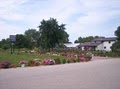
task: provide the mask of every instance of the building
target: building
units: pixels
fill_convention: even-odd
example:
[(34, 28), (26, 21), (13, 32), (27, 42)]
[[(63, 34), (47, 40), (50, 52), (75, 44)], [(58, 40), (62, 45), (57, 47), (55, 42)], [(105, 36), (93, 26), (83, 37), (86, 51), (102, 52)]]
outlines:
[(73, 43), (69, 42), (71, 43), (64, 43), (64, 46), (68, 48), (78, 48), (78, 45), (81, 43)]
[(116, 39), (116, 37), (111, 37), (107, 38), (97, 38), (90, 42), (80, 43), (82, 44), (78, 45), (78, 49), (79, 48), (82, 50), (90, 50), (97, 51), (95, 50), (104, 51), (111, 51), (111, 46), (112, 48), (113, 43), (115, 43)]

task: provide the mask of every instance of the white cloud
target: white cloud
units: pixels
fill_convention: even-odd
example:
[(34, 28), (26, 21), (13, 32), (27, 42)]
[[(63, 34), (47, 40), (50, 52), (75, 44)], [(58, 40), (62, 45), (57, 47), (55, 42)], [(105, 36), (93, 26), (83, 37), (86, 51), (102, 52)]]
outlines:
[(4, 0), (0, 1), (0, 11), (1, 9), (0, 14), (0, 18), (7, 20), (23, 20), (24, 16), (18, 12), (19, 6), (28, 1), (26, 0)]
[[(113, 28), (117, 28), (119, 22), (117, 23), (115, 23), (113, 22), (116, 22), (115, 19), (120, 19), (120, 6), (117, 4), (120, 3), (120, 1), (116, 0), (111, 1), (113, 2), (108, 2), (108, 0), (95, 0), (97, 1), (92, 0), (88, 0), (89, 1), (81, 1), (82, 5), (79, 5), (79, 3), (76, 4), (76, 8), (77, 7), (82, 9), (76, 9), (79, 10), (75, 13), (79, 12), (77, 13), (82, 13), (83, 15), (78, 17), (76, 21), (74, 22), (72, 22), (71, 26), (68, 26), (69, 32), (70, 34), (74, 34), (75, 35), (71, 35), (72, 40), (74, 40), (78, 38), (76, 37), (83, 36), (95, 35), (108, 36), (114, 36), (114, 31), (117, 30)], [(114, 23), (114, 24), (115, 25), (110, 26), (111, 22), (113, 24)], [(92, 1), (93, 1), (95, 2), (93, 3)], [(116, 6), (117, 5), (119, 6)]]
[[(0, 26), (2, 26), (2, 30), (0, 30), (0, 34), (2, 34), (2, 38), (1, 36), (0, 39), (6, 37), (6, 35), (11, 34), (11, 32), (16, 33), (22, 33), (26, 30), (30, 28), (37, 28), (37, 27), (42, 19), (48, 19), (51, 17), (56, 18), (60, 24), (63, 23), (67, 24), (66, 26), (67, 30), (65, 30), (69, 33), (70, 37), (70, 40), (73, 41), (79, 37), (80, 36), (98, 35), (109, 36), (113, 36), (115, 28), (119, 25), (120, 21), (117, 19), (120, 19), (120, 4), (119, 6), (120, 1), (118, 0), (110, 0), (112, 1), (106, 0), (34, 0), (2, 0), (0, 3), (0, 23), (4, 22), (5, 23)], [(20, 24), (18, 23), (25, 23), (25, 27)], [(12, 31), (9, 29), (15, 29), (17, 30)], [(3, 33), (6, 33), (5, 36), (3, 36)], [(107, 32), (108, 30), (109, 32), (109, 33)], [(12, 25), (11, 23), (12, 21)], [(3, 30), (4, 28), (4, 32)]]
[(0, 33), (0, 39), (9, 38), (9, 34), (10, 35), (23, 34), (25, 32), (21, 29), (24, 29), (22, 27), (18, 27), (14, 25), (14, 26), (8, 24), (4, 22), (0, 21), (0, 27), (1, 25), (0, 30), (1, 28)]

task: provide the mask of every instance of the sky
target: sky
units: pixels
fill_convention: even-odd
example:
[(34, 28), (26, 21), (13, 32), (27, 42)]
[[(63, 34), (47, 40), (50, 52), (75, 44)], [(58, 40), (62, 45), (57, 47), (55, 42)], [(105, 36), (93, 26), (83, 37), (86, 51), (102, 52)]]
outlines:
[(51, 18), (49, 17), (57, 19), (58, 23), (61, 24), (66, 24), (66, 31), (69, 35), (69, 39), (72, 43), (73, 42), (79, 37), (96, 36), (114, 37), (115, 36), (114, 33), (118, 26), (120, 26), (120, 0), (0, 0), (0, 40), (4, 39), (9, 38), (9, 35), (24, 34), (25, 31), (32, 28), (39, 30), (38, 27), (43, 19), (47, 20)]

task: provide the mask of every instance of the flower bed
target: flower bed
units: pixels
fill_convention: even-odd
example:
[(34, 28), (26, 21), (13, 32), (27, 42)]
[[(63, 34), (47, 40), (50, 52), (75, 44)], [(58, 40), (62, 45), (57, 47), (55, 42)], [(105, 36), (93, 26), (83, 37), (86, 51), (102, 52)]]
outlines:
[(51, 59), (45, 59), (41, 60), (41, 63), (44, 65), (54, 65), (55, 64), (55, 60)]
[(39, 59), (33, 59), (32, 61), (31, 59), (28, 63), (28, 66), (39, 66), (41, 63)]
[(10, 68), (11, 62), (7, 61), (3, 61), (5, 62), (0, 62), (0, 68)]

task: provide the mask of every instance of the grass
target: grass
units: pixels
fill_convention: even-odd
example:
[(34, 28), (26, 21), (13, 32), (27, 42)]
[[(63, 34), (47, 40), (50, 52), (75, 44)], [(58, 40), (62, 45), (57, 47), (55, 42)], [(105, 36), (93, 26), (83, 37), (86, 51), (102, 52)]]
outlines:
[(22, 60), (24, 60), (28, 61), (34, 59), (41, 59), (39, 60), (47, 58), (53, 59), (57, 58), (62, 59), (66, 59), (66, 57), (60, 56), (44, 55), (36, 54), (20, 53), (18, 56), (17, 51), (15, 54), (11, 54), (10, 51), (11, 50), (4, 51), (6, 50), (0, 50), (0, 62), (5, 61), (10, 61), (12, 63), (17, 65), (18, 66), (19, 66), (19, 62)]

